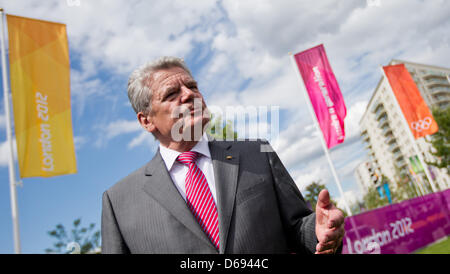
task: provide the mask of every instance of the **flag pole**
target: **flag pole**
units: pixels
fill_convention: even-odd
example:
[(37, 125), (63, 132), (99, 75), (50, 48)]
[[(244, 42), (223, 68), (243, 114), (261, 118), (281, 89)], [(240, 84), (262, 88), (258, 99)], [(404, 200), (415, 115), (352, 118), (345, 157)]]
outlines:
[(328, 148), (325, 142), (325, 140), (320, 128), (317, 118), (314, 113), (313, 107), (309, 97), (306, 92), (306, 88), (304, 84), (303, 80), (300, 75), (300, 71), (298, 67), (295, 62), (294, 56), (290, 51), (289, 53), (290, 57), (292, 65), (293, 65), (294, 69), (297, 73), (298, 80), (302, 88), (301, 89), (307, 103), (309, 111), (314, 121), (316, 129), (319, 133), (319, 137), (328, 162), (331, 169), (332, 174), (337, 185), (344, 204), (345, 209), (350, 217), (352, 213), (346, 199), (336, 172), (333, 164), (330, 157)]
[(395, 95), (388, 79), (382, 66), (380, 66), (380, 68), (385, 79), (386, 80), (391, 92), (394, 96), (395, 101), (394, 105), (395, 105), (401, 117), (403, 117), (402, 121), (407, 130), (407, 134), (413, 146), (413, 148), (419, 159), (424, 169), (425, 174), (428, 179), (431, 186), (433, 192), (437, 192), (437, 190), (433, 180), (430, 173), (429, 174), (428, 166), (425, 162), (422, 154), (419, 150), (418, 146), (410, 128), (406, 119), (401, 109), (398, 101)]
[(3, 86), (4, 96), (4, 100), (6, 119), (6, 125), (7, 141), (9, 145), (10, 151), (8, 156), (9, 160), (9, 172), (10, 190), (11, 202), (12, 218), (13, 226), (14, 244), (14, 248), (16, 255), (21, 253), (18, 214), (17, 198), (16, 187), (17, 185), (15, 177), (14, 158), (14, 148), (12, 136), (12, 129), (11, 122), (8, 86), (7, 69), (6, 63), (4, 23), (4, 12), (3, 8), (0, 8), (0, 13), (1, 29), (0, 33), (1, 39), (1, 50), (2, 70)]

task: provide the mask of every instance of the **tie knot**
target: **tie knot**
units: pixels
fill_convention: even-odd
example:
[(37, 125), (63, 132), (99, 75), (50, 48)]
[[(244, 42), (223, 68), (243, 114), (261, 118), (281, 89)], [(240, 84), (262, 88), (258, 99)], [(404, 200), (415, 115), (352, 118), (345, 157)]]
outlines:
[(191, 163), (195, 163), (199, 155), (197, 152), (193, 151), (188, 151), (180, 154), (177, 158), (178, 161), (186, 165), (188, 165)]

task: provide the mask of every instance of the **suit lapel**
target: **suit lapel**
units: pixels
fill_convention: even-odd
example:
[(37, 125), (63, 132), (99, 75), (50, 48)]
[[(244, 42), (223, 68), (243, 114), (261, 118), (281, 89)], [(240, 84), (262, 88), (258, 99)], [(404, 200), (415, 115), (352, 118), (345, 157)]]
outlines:
[(217, 141), (211, 141), (209, 144), (210, 151), (213, 164), (215, 184), (217, 191), (217, 204), (219, 216), (219, 227), (220, 249), (220, 254), (225, 252), (229, 229), (235, 201), (239, 166), (239, 152), (234, 150), (233, 149), (232, 145)]
[(212, 242), (207, 237), (193, 216), (186, 203), (176, 188), (169, 174), (158, 149), (158, 150), (155, 156), (149, 163), (146, 168), (146, 177), (143, 188), (145, 192), (158, 202), (176, 218), (197, 236), (208, 244), (213, 248)]

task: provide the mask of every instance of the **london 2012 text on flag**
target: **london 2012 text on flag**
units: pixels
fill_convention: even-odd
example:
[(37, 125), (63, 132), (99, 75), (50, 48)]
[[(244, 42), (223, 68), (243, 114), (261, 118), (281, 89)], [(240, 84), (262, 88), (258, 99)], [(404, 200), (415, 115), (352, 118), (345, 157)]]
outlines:
[(323, 44), (299, 53), (295, 54), (294, 58), (298, 67), (304, 83), (326, 143), (329, 149), (344, 141), (345, 135), (344, 120), (346, 116), (346, 108), (343, 97), (336, 79), (329, 62)]
[(69, 51), (66, 30), (66, 26), (62, 24), (15, 16), (7, 15), (9, 46), (9, 54), (11, 89), (18, 154), (18, 160), (21, 177), (47, 177), (59, 175), (76, 173), (76, 165), (71, 116)]

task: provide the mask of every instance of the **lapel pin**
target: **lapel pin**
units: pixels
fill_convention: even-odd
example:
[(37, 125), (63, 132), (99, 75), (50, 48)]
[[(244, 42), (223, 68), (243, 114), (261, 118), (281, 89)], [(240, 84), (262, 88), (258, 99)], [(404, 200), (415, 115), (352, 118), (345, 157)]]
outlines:
[(227, 156), (226, 159), (229, 160), (233, 159), (233, 157), (231, 156)]

